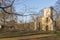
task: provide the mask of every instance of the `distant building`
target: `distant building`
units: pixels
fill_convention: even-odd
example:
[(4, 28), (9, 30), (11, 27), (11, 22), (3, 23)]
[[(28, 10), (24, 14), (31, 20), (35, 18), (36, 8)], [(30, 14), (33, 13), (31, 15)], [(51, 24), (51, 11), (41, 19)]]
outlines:
[(42, 22), (41, 23), (42, 19), (41, 17), (37, 17), (35, 22), (35, 26), (36, 27), (33, 29), (38, 31), (42, 29), (41, 25), (42, 26), (41, 24)]
[(47, 8), (45, 8), (44, 11), (44, 16), (42, 17), (38, 17), (36, 20), (35, 27), (36, 31), (38, 29), (45, 31), (53, 31), (54, 30), (54, 26), (53, 15), (52, 17), (53, 13), (53, 8), (51, 7)]

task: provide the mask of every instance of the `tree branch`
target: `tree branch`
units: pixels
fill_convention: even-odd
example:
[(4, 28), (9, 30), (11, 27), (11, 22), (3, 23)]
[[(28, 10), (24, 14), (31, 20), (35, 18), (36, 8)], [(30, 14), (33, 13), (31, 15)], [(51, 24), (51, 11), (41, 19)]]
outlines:
[(13, 0), (11, 4), (11, 5), (5, 7), (1, 7), (0, 5), (0, 8), (5, 8), (3, 9), (11, 7), (13, 4), (15, 0)]
[(2, 9), (3, 11), (8, 14), (12, 14), (20, 16), (24, 16), (25, 15), (15, 13), (11, 13), (7, 12), (3, 7)]

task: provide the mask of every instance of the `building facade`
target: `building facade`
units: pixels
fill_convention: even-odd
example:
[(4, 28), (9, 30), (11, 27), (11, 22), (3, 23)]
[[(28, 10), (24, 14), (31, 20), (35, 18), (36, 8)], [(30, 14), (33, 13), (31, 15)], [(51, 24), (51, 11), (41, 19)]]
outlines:
[(40, 18), (39, 16), (35, 24), (35, 28), (36, 30), (40, 28), (40, 30), (47, 31), (53, 31), (54, 30), (54, 26), (53, 15), (53, 8), (51, 7), (47, 8), (45, 8), (44, 11), (44, 15)]
[(42, 18), (42, 30), (47, 31), (47, 30), (51, 31), (55, 30), (54, 29), (53, 25), (54, 27), (53, 20), (53, 15), (52, 17), (53, 13), (53, 9), (51, 7), (49, 8), (45, 8), (44, 11), (44, 16)]

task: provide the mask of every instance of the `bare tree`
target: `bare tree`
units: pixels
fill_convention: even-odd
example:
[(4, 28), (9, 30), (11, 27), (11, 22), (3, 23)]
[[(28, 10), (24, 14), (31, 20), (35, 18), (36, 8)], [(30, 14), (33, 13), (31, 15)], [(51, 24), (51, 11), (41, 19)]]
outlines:
[[(0, 9), (1, 11), (0, 11), (1, 12), (0, 14), (1, 14), (2, 17), (1, 21), (3, 21), (4, 22), (4, 26), (7, 19), (9, 18), (10, 15), (9, 15), (9, 13), (12, 13), (12, 6), (15, 0), (13, 0), (13, 1), (12, 0), (10, 1), (10, 0), (0, 0)], [(6, 3), (10, 2), (9, 4)], [(11, 2), (12, 1), (12, 2)], [(1, 17), (0, 18), (1, 18)]]

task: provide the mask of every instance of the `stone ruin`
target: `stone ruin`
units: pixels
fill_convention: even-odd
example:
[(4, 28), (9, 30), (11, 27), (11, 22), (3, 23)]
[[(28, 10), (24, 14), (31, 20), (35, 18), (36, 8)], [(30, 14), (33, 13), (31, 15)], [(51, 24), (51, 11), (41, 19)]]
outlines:
[[(42, 21), (40, 23), (42, 24), (39, 28), (41, 29), (39, 30), (48, 31), (53, 31), (54, 30), (54, 26), (53, 15), (53, 8), (52, 7), (46, 8), (43, 10), (44, 12), (43, 18), (42, 16), (40, 20)], [(37, 23), (38, 23), (40, 22), (35, 21), (35, 29), (33, 30), (37, 30)]]
[(45, 8), (44, 11), (44, 16), (42, 18), (42, 30), (47, 31), (47, 30), (51, 31), (55, 30), (54, 29), (53, 25), (54, 27), (53, 19), (53, 10), (50, 6), (50, 8)]

